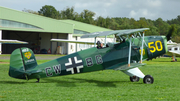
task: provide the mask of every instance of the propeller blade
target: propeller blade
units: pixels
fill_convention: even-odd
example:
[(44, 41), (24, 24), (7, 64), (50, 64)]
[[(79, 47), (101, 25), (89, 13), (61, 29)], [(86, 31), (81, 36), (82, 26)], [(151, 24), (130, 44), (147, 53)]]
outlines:
[(167, 41), (169, 41), (170, 40), (172, 35), (175, 31), (175, 27), (174, 26), (170, 26), (172, 27), (169, 29), (167, 36), (166, 34)]

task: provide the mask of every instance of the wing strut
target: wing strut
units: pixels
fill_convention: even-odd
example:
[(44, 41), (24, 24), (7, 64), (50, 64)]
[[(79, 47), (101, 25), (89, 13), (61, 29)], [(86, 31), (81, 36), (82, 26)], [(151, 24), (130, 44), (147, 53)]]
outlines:
[(96, 38), (95, 36), (94, 47), (96, 47)]
[(131, 55), (131, 38), (130, 36), (129, 45), (129, 52), (128, 63), (128, 67), (130, 67), (130, 63)]
[(103, 45), (106, 45), (106, 42), (107, 36), (105, 36), (105, 44)]
[(143, 54), (143, 50), (144, 38), (144, 33), (143, 31), (142, 39), (142, 43), (141, 50), (141, 54), (140, 63), (142, 63)]

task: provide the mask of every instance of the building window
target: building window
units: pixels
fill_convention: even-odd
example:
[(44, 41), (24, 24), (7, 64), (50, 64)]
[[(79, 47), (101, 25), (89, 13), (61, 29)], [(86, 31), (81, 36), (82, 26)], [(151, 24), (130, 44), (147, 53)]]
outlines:
[(8, 20), (0, 19), (0, 27), (4, 27), (17, 28), (22, 28), (35, 29), (43, 29), (32, 25), (31, 25), (19, 22)]

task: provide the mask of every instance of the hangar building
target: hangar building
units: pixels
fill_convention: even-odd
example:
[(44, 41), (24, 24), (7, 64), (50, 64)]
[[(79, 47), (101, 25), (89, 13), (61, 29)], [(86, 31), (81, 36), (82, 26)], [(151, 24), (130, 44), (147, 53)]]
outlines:
[[(70, 43), (58, 42), (52, 42), (49, 40), (53, 38), (58, 39), (70, 39), (68, 40), (74, 39), (78, 40), (80, 36), (84, 34), (89, 33), (100, 31), (110, 31), (110, 29), (108, 29), (88, 24), (82, 23), (77, 21), (69, 20), (58, 20), (38, 15), (24, 12), (11, 9), (3, 7), (0, 7), (0, 39), (8, 39), (24, 41), (28, 42), (28, 44), (1, 44), (0, 47), (0, 52), (1, 50), (3, 54), (11, 54), (12, 51), (17, 48), (22, 47), (27, 47), (32, 49), (35, 53), (39, 53), (41, 49), (50, 50), (52, 54), (56, 53), (57, 47), (60, 46), (61, 48), (61, 54), (68, 54), (72, 53), (71, 50), (74, 44), (70, 45)], [(72, 51), (76, 50), (77, 52), (77, 48)]]

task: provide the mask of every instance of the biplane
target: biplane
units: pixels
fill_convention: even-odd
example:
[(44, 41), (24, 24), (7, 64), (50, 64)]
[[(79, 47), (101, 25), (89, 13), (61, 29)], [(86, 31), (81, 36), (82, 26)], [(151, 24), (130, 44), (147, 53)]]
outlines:
[(176, 56), (180, 56), (180, 44), (178, 43), (172, 42), (170, 39), (167, 43), (168, 49), (168, 53), (167, 51), (166, 55), (171, 56), (172, 56), (172, 62), (176, 62), (177, 61)]
[[(39, 83), (40, 78), (67, 75), (73, 74), (90, 72), (110, 69), (117, 70), (121, 71), (126, 74), (130, 77), (130, 81), (134, 82), (138, 82), (141, 77), (145, 84), (151, 84), (154, 82), (154, 78), (150, 75), (144, 75), (138, 67), (146, 65), (141, 61), (152, 59), (162, 55), (167, 52), (167, 40), (169, 40), (170, 35), (164, 36), (144, 36), (145, 32), (150, 28), (141, 28), (139, 29), (134, 29), (120, 30), (108, 31), (96, 32), (83, 35), (81, 38), (95, 38), (95, 42), (93, 43), (96, 47), (96, 37), (103, 36), (114, 35), (118, 36), (122, 40), (117, 43), (108, 43), (104, 42), (104, 44), (108, 44), (104, 47), (100, 48), (94, 47), (90, 48), (71, 54), (50, 61), (39, 65), (37, 64), (36, 59), (31, 49), (27, 48), (19, 48), (13, 51), (10, 58), (10, 62), (9, 75), (14, 78), (30, 80), (28, 79), (37, 79)], [(80, 41), (62, 40), (65, 42), (84, 43)], [(50, 41), (63, 41), (59, 39), (53, 39)], [(90, 43), (87, 42), (86, 44), (92, 44), (92, 42)]]

